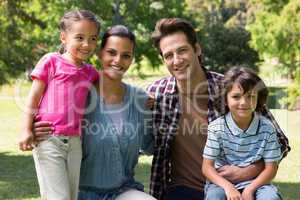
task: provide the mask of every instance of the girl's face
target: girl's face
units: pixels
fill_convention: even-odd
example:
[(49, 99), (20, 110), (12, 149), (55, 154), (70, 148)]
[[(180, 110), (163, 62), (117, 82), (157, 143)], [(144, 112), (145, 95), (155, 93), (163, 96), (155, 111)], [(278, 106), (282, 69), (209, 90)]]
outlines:
[(66, 31), (62, 32), (60, 36), (62, 44), (64, 44), (66, 51), (67, 52), (63, 54), (63, 56), (76, 65), (79, 66), (90, 56), (92, 55), (96, 47), (97, 43), (97, 39), (98, 33), (96, 23), (88, 20), (81, 20), (79, 21), (71, 22), (70, 26)]
[(124, 74), (128, 69), (132, 62), (133, 58), (134, 50), (134, 46), (133, 42), (129, 39), (125, 37), (115, 36), (110, 36), (107, 40), (107, 41), (104, 47), (100, 50), (99, 57), (103, 67), (103, 72), (107, 75), (112, 79), (116, 79), (121, 80)]
[(251, 90), (246, 93), (245, 94), (242, 88), (239, 83), (234, 83), (231, 89), (227, 94), (227, 105), (232, 115), (235, 122), (247, 123), (251, 123), (250, 122), (252, 118), (252, 114), (255, 110), (257, 105), (257, 101), (258, 95), (257, 91), (253, 90)]

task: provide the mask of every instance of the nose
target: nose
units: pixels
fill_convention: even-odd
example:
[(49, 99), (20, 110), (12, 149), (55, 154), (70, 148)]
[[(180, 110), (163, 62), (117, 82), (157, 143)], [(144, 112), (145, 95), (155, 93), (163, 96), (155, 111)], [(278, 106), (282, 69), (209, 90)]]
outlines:
[(119, 64), (121, 60), (121, 56), (119, 55), (117, 55), (113, 57), (113, 63), (115, 64)]
[(89, 41), (88, 40), (84, 40), (82, 44), (82, 46), (86, 46), (84, 47), (89, 46)]
[(178, 65), (182, 63), (182, 59), (179, 54), (175, 53), (174, 55), (173, 62), (174, 65)]
[(244, 95), (240, 100), (240, 104), (242, 105), (247, 104), (247, 99)]

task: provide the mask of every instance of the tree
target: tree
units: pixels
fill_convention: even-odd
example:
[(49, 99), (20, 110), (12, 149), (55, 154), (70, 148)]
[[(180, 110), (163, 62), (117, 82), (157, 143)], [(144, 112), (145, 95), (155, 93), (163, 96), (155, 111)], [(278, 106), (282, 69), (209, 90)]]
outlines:
[(192, 16), (200, 27), (199, 34), (200, 42), (204, 52), (205, 63), (207, 67), (216, 71), (223, 72), (235, 65), (242, 65), (257, 69), (256, 64), (258, 61), (258, 54), (254, 49), (250, 47), (249, 43), (251, 39), (251, 34), (245, 28), (247, 21), (248, 4), (246, 0), (187, 0), (188, 9)]
[[(160, 60), (156, 51), (152, 46), (150, 35), (153, 30), (156, 21), (162, 17), (182, 17), (185, 5), (183, 1), (179, 0), (164, 0), (160, 1), (144, 0), (103, 0), (99, 1), (93, 0), (78, 0), (74, 1), (70, 0), (51, 0), (47, 1), (37, 0), (1, 0), (0, 15), (1, 36), (0, 40), (1, 44), (0, 57), (0, 84), (5, 83), (11, 77), (15, 77), (24, 72), (24, 70), (32, 68), (41, 56), (47, 52), (56, 50), (60, 44), (57, 26), (59, 19), (67, 9), (88, 9), (94, 12), (101, 18), (102, 26), (101, 30), (103, 31), (109, 26), (116, 24), (124, 24), (130, 27), (135, 33), (137, 37), (136, 62), (139, 66), (142, 59), (147, 58), (153, 66), (160, 66)], [(96, 62), (96, 59), (92, 59), (91, 62)]]
[(259, 11), (255, 13), (255, 21), (248, 26), (248, 30), (252, 33), (252, 39), (251, 43), (254, 48), (259, 52), (261, 59), (276, 58), (279, 60), (280, 65), (278, 66), (282, 73), (288, 75), (294, 79), (296, 76), (296, 72), (300, 65), (300, 32), (299, 34), (300, 26), (300, 0), (280, 1), (279, 5), (271, 1), (263, 0), (265, 1), (255, 1), (255, 3), (260, 3), (261, 7)]

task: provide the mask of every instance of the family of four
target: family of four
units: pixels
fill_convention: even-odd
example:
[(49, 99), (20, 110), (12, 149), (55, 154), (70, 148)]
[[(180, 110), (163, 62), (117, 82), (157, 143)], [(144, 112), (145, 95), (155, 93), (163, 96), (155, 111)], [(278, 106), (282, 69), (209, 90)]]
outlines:
[[(276, 174), (279, 162), (290, 150), (287, 139), (282, 131), (265, 105), (268, 92), (262, 80), (249, 68), (232, 68), (224, 76), (207, 70), (203, 66), (203, 53), (194, 28), (187, 20), (176, 18), (165, 18), (157, 22), (152, 37), (155, 46), (158, 50), (171, 76), (156, 81), (147, 88), (147, 92), (123, 82), (124, 75), (132, 63), (136, 46), (134, 34), (124, 25), (116, 25), (105, 31), (97, 54), (101, 63), (101, 70), (97, 71), (94, 67), (85, 62), (95, 51), (101, 26), (95, 15), (86, 9), (66, 12), (59, 23), (61, 47), (59, 52), (49, 53), (42, 57), (31, 74), (33, 81), (26, 108), (23, 130), (18, 146), (22, 151), (32, 150), (42, 199), (51, 200), (125, 200), (134, 199), (149, 200), (153, 199), (166, 200), (239, 199), (281, 199), (279, 192), (270, 182)], [(134, 172), (140, 153), (153, 154), (150, 185), (150, 194), (143, 192), (143, 185), (134, 179)]]

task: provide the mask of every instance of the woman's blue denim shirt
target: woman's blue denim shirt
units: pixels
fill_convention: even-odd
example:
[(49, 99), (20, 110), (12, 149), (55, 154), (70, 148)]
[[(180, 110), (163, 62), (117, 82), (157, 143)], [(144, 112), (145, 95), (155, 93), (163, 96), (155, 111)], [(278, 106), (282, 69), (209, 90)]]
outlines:
[(97, 92), (91, 92), (88, 99), (85, 116), (82, 123), (83, 137), (82, 143), (83, 147), (83, 157), (81, 165), (80, 180), (80, 190), (92, 190), (98, 193), (117, 192), (125, 188), (134, 188), (142, 190), (144, 186), (134, 180), (134, 169), (138, 161), (140, 151), (151, 154), (153, 150), (153, 137), (151, 125), (152, 116), (150, 111), (145, 108), (148, 96), (145, 92), (130, 85), (126, 85), (126, 93), (124, 98), (122, 111), (123, 115), (123, 131), (121, 134), (117, 132), (116, 128), (113, 124), (108, 114), (109, 110), (105, 110), (104, 102)]

